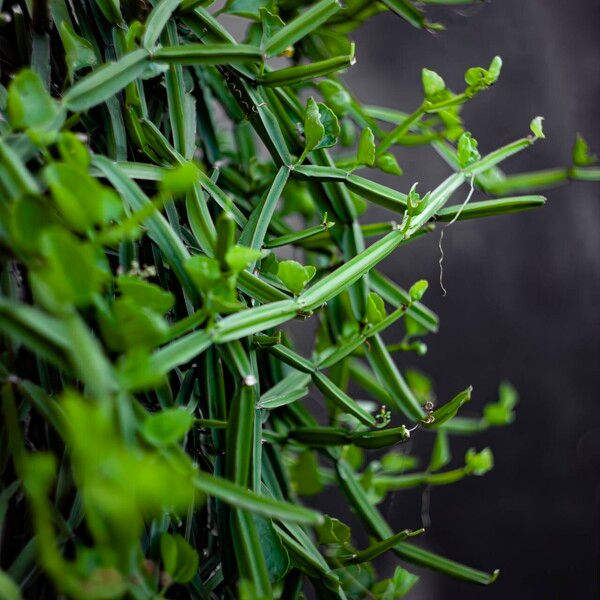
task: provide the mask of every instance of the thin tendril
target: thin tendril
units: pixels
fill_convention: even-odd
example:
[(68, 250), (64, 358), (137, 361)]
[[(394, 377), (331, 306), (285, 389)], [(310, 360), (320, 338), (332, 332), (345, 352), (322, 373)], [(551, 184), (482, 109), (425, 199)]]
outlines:
[(474, 192), (474, 175), (472, 175), (469, 182), (470, 184), (470, 189), (468, 195), (451, 221), (444, 226), (441, 230), (438, 245), (440, 253), (440, 257), (438, 262), (440, 270), (439, 283), (441, 289), (444, 297), (447, 295), (447, 291), (443, 284), (443, 267), (444, 253), (442, 245), (445, 229), (454, 223), (460, 216), (464, 208), (470, 200)]

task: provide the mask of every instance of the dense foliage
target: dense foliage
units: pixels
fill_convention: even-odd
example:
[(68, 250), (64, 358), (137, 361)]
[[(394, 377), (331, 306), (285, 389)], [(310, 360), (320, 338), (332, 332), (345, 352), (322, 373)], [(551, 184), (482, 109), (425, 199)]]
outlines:
[[(394, 533), (377, 508), (387, 495), (409, 487), (447, 484), (489, 471), (494, 461), (489, 448), (469, 450), (460, 465), (450, 469), (450, 437), (511, 423), (517, 396), (507, 383), (479, 419), (455, 415), (472, 394), (470, 388), (437, 403), (427, 376), (397, 366), (394, 353), (427, 351), (421, 337), (438, 329), (438, 318), (421, 303), (428, 283), (407, 281), (407, 292), (377, 270), (377, 264), (401, 246), (434, 230), (436, 223), (514, 212), (542, 205), (543, 197), (511, 195), (574, 178), (597, 180), (600, 173), (582, 138), (576, 140), (571, 167), (506, 177), (497, 165), (543, 136), (541, 117), (532, 121), (530, 134), (481, 158), (475, 138), (463, 126), (460, 107), (499, 80), (502, 60), (466, 70), (464, 88), (454, 93), (437, 73), (423, 69), (423, 102), (410, 113), (360, 104), (338, 75), (355, 60), (349, 34), (369, 16), (388, 10), (421, 29), (440, 29), (408, 0), (321, 2), (229, 0), (216, 12), (209, 1), (36, 0), (16, 3), (1, 19), (2, 85), (0, 89), (0, 309), (2, 402), (0, 520), (2, 524), (0, 596), (8, 598), (187, 598), (298, 598), (311, 584), (319, 598), (401, 598), (415, 583), (411, 563), (482, 585), (497, 577), (425, 551), (415, 537), (424, 533), (414, 522)], [(394, 148), (430, 144), (454, 172), (427, 194), (398, 178), (404, 193), (374, 182), (377, 170), (401, 176)], [(302, 505), (300, 499), (326, 490), (343, 498), (371, 538), (370, 546), (359, 548), (348, 524)], [(424, 468), (400, 446), (410, 436), (435, 436), (432, 455)], [(379, 579), (371, 561), (386, 552), (396, 553), (400, 564), (391, 578)], [(222, 25), (223, 12), (243, 17), (246, 28), (241, 44)], [(369, 202), (390, 210), (390, 222), (360, 224)], [(304, 324), (300, 353), (282, 327), (295, 318)], [(473, 188), (486, 192), (492, 199), (470, 201)], [(392, 326), (398, 343), (388, 344), (381, 334)], [(323, 399), (317, 412), (307, 398)], [(424, 4), (459, 4), (449, 0)]]

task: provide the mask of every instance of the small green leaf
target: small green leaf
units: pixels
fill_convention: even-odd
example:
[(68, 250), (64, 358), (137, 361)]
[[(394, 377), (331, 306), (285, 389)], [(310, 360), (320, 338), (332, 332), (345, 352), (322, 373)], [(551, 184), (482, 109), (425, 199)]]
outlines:
[(349, 526), (335, 518), (325, 515), (323, 523), (316, 528), (317, 535), (320, 543), (325, 544), (339, 544), (344, 545), (350, 542), (351, 535), (351, 531)]
[(394, 600), (405, 597), (419, 580), (419, 577), (400, 567), (396, 567), (393, 577), (377, 583), (372, 589), (375, 600)]
[(590, 153), (588, 144), (584, 138), (579, 134), (577, 134), (573, 147), (572, 154), (572, 159), (573, 165), (583, 167), (593, 165), (598, 161), (598, 157), (594, 154)]
[(274, 583), (284, 578), (290, 567), (290, 557), (288, 552), (275, 529), (271, 520), (255, 514), (253, 517), (265, 562), (266, 568), (268, 572), (270, 581)]
[(324, 129), (324, 133), (322, 138), (314, 149), (327, 148), (334, 146), (340, 133), (340, 129), (338, 120), (334, 112), (326, 105), (320, 102), (318, 105), (320, 121)]
[(72, 304), (79, 306), (87, 306), (93, 299), (95, 294), (99, 293), (108, 275), (104, 261), (90, 244), (80, 241), (65, 229), (51, 229), (44, 232), (39, 246), (46, 262), (38, 268), (30, 271), (32, 286), (38, 299), (50, 309), (63, 309), (65, 305)]
[(160, 190), (164, 193), (169, 193), (178, 196), (183, 195), (190, 191), (195, 184), (198, 183), (199, 173), (199, 169), (193, 162), (186, 162), (172, 169), (167, 169), (163, 170), (161, 180), (159, 186)]
[(532, 120), (530, 124), (530, 128), (533, 134), (536, 139), (545, 139), (545, 135), (543, 129), (543, 123), (544, 117), (538, 116)]
[(62, 159), (73, 166), (86, 170), (89, 166), (90, 162), (90, 155), (87, 148), (77, 135), (69, 131), (60, 132), (57, 143), (57, 146)]
[(316, 268), (312, 265), (304, 266), (297, 262), (292, 260), (288, 260), (279, 262), (277, 275), (284, 285), (292, 292), (296, 295), (300, 294), (307, 284), (314, 276), (316, 272)]
[(202, 256), (196, 256), (189, 259), (185, 264), (185, 268), (198, 290), (204, 292), (208, 292), (222, 277), (218, 262), (214, 259)]
[(385, 305), (383, 300), (376, 292), (370, 292), (367, 299), (366, 316), (367, 322), (373, 325), (383, 320), (386, 315)]
[(434, 71), (424, 68), (422, 71), (422, 82), (425, 98), (430, 99), (445, 90), (446, 86), (443, 78)]
[(264, 48), (269, 39), (284, 27), (286, 25), (279, 16), (270, 12), (267, 8), (261, 7), (259, 11), (262, 28), (262, 32), (260, 46)]
[(502, 426), (507, 425), (513, 422), (515, 417), (513, 410), (518, 401), (518, 394), (514, 387), (509, 382), (502, 382), (499, 388), (499, 395), (498, 402), (487, 404), (484, 408), (483, 413), (483, 417), (486, 423), (490, 426)]
[(151, 309), (139, 304), (136, 300), (130, 297), (125, 296), (118, 299), (113, 303), (112, 312), (103, 311), (98, 314), (102, 333), (108, 347), (115, 351), (123, 351), (135, 348), (153, 348), (166, 341), (170, 327), (160, 314)]
[(122, 275), (117, 278), (117, 284), (122, 295), (133, 300), (140, 305), (161, 314), (168, 312), (173, 307), (175, 300), (172, 293), (164, 290), (159, 286), (146, 281), (137, 277)]
[(327, 105), (335, 112), (338, 117), (342, 117), (347, 114), (352, 107), (352, 97), (343, 85), (339, 82), (332, 79), (328, 79), (321, 81), (318, 85), (318, 87), (325, 100)]
[(119, 217), (122, 211), (122, 204), (120, 199), (114, 191), (107, 187), (102, 185), (81, 168), (70, 163), (53, 163), (45, 168), (43, 173), (54, 200), (62, 216), (70, 227), (75, 231), (84, 233), (96, 225), (104, 224)]
[(375, 148), (374, 135), (371, 129), (367, 127), (368, 128), (363, 129), (360, 136), (357, 152), (357, 162), (360, 164), (372, 167), (375, 161)]
[(486, 448), (479, 452), (472, 448), (467, 451), (465, 458), (465, 468), (467, 473), (479, 476), (484, 475), (494, 467), (494, 459), (493, 454), (490, 448)]
[(415, 369), (406, 369), (405, 376), (408, 384), (415, 395), (419, 400), (423, 404), (432, 400), (434, 396), (432, 380), (422, 372)]
[(319, 107), (313, 97), (309, 97), (307, 101), (304, 124), (305, 146), (305, 152), (311, 152), (319, 143), (325, 133), (325, 128), (321, 122), (320, 116)]
[(321, 493), (324, 489), (324, 485), (320, 471), (317, 458), (314, 452), (310, 450), (305, 450), (299, 454), (290, 469), (290, 475), (295, 492), (301, 496), (309, 496)]
[(194, 417), (186, 411), (180, 408), (169, 408), (148, 416), (141, 425), (141, 434), (148, 442), (156, 446), (161, 447), (172, 445), (176, 443), (184, 437), (193, 425), (194, 421)]
[(12, 126), (19, 129), (34, 128), (41, 128), (48, 125), (56, 118), (59, 109), (56, 102), (47, 92), (39, 76), (34, 72), (28, 69), (24, 69), (15, 76), (8, 88), (7, 108), (10, 122)]
[(65, 50), (65, 59), (71, 80), (73, 80), (75, 74), (81, 69), (95, 66), (98, 61), (92, 45), (87, 39), (76, 34), (70, 24), (66, 20), (61, 22), (59, 30), (61, 39)]
[(172, 535), (165, 533), (160, 537), (160, 550), (162, 562), (165, 570), (170, 576), (172, 580), (178, 583), (186, 583), (192, 579), (198, 570), (199, 558), (197, 553), (182, 536), (178, 534)]
[(478, 142), (472, 136), (470, 132), (464, 132), (459, 139), (457, 149), (457, 157), (461, 168), (465, 168), (480, 159), (480, 154), (478, 150)]
[(260, 250), (255, 250), (255, 249), (240, 245), (230, 247), (225, 256), (225, 259), (230, 269), (234, 272), (238, 272), (243, 270), (260, 258), (261, 254)]
[(425, 280), (419, 280), (414, 284), (410, 287), (409, 292), (410, 297), (413, 302), (420, 301), (423, 297), (428, 288), (428, 282)]
[(501, 56), (495, 56), (492, 60), (488, 69), (488, 81), (490, 85), (496, 82), (500, 75), (502, 67), (503, 62)]
[(391, 152), (387, 152), (377, 157), (376, 162), (376, 166), (382, 171), (389, 174), (401, 176), (403, 172), (399, 165), (395, 156)]

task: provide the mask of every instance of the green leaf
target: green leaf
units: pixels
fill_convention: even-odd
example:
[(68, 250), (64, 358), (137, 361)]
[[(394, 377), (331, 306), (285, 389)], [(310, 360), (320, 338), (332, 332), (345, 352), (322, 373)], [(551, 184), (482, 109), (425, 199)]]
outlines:
[(495, 56), (492, 60), (488, 69), (488, 81), (490, 85), (496, 82), (499, 78), (502, 67), (503, 62), (500, 56)]
[(325, 127), (321, 122), (319, 106), (311, 95), (307, 101), (304, 124), (305, 146), (305, 153), (309, 152), (315, 149), (325, 134)]
[(428, 288), (428, 282), (425, 280), (420, 280), (413, 284), (409, 290), (409, 294), (412, 301), (420, 301), (423, 297)]
[(296, 295), (300, 294), (307, 284), (314, 276), (316, 272), (316, 268), (312, 265), (304, 266), (297, 262), (292, 260), (288, 260), (279, 262), (277, 275), (284, 285), (292, 292)]
[(57, 145), (58, 149), (63, 160), (73, 166), (87, 171), (90, 163), (90, 155), (88, 149), (77, 135), (69, 131), (64, 131), (59, 134)]
[(383, 154), (382, 154), (376, 158), (376, 166), (381, 170), (386, 173), (400, 176), (403, 172), (398, 164), (396, 159), (394, 155), (388, 152)]
[(159, 286), (134, 276), (122, 275), (116, 279), (119, 290), (123, 296), (130, 298), (140, 305), (161, 314), (168, 312), (173, 307), (175, 300), (172, 293), (164, 290)]
[(260, 251), (245, 246), (235, 245), (230, 248), (225, 255), (225, 259), (230, 269), (234, 272), (238, 272), (243, 270), (251, 264), (255, 263), (261, 255)]
[(467, 451), (465, 458), (465, 467), (468, 473), (479, 476), (484, 475), (492, 469), (494, 465), (494, 458), (490, 448), (486, 448), (479, 452), (472, 448)]
[(178, 196), (183, 195), (191, 191), (194, 185), (198, 182), (199, 170), (197, 166), (191, 162), (185, 162), (172, 169), (167, 169), (163, 170), (159, 188), (164, 193), (169, 193)]
[(153, 348), (166, 341), (169, 331), (169, 326), (160, 314), (149, 308), (139, 304), (135, 299), (126, 296), (118, 299), (112, 304), (112, 313), (104, 312), (99, 313), (100, 328), (107, 345), (113, 351), (123, 351), (135, 348)]
[(319, 494), (324, 490), (324, 485), (320, 471), (316, 454), (309, 449), (299, 453), (296, 459), (290, 469), (291, 482), (296, 493), (301, 496), (310, 496)]
[(285, 24), (279, 16), (269, 11), (267, 8), (261, 7), (259, 10), (260, 20), (262, 27), (262, 31), (260, 47), (264, 48), (266, 44), (271, 37), (285, 26)]
[(375, 148), (374, 135), (371, 129), (367, 127), (368, 128), (363, 129), (360, 136), (357, 153), (357, 162), (360, 164), (372, 167), (375, 161)]
[(373, 325), (382, 321), (386, 315), (385, 305), (383, 300), (376, 292), (370, 292), (367, 299), (366, 316), (367, 322)]
[(533, 134), (536, 139), (544, 139), (545, 135), (543, 129), (543, 123), (544, 117), (538, 116), (533, 119), (530, 124), (530, 128)]
[[(63, 310), (66, 305), (73, 304), (80, 307), (86, 306), (92, 302), (95, 294), (99, 293), (108, 275), (106, 269), (103, 258), (98, 255), (96, 249), (89, 244), (80, 241), (66, 230), (58, 229), (48, 229), (42, 236), (40, 243), (40, 248), (45, 260), (45, 264), (30, 272), (31, 283), (37, 299), (43, 304), (52, 310)], [(75, 262), (72, 257), (78, 257)]]
[(457, 149), (457, 158), (462, 169), (474, 163), (479, 160), (480, 154), (477, 148), (479, 143), (472, 136), (470, 132), (464, 132), (459, 139)]
[(31, 70), (25, 69), (17, 74), (8, 87), (7, 109), (10, 122), (12, 126), (19, 129), (40, 128), (47, 126), (57, 117), (59, 109), (57, 104), (47, 92), (39, 76)]
[(183, 438), (191, 428), (194, 422), (194, 418), (191, 414), (184, 410), (179, 408), (162, 409), (160, 412), (149, 415), (143, 422), (140, 430), (143, 437), (151, 444), (158, 447), (173, 445)]
[(425, 98), (430, 99), (438, 95), (438, 94), (446, 89), (445, 83), (442, 77), (435, 72), (425, 68), (422, 71), (422, 84)]
[(161, 559), (165, 570), (170, 576), (173, 581), (177, 583), (186, 583), (194, 577), (198, 569), (199, 563), (199, 558), (198, 554), (188, 543), (182, 536), (178, 534), (172, 535), (165, 533), (160, 536), (160, 547)]
[(282, 542), (280, 537), (276, 531), (271, 520), (254, 514), (254, 520), (258, 537), (260, 541), (260, 545), (271, 583), (274, 583), (284, 578), (291, 566), (289, 554)]
[(202, 256), (196, 256), (187, 260), (185, 264), (185, 268), (198, 290), (203, 292), (207, 292), (212, 289), (222, 276), (218, 263), (215, 259)]
[(316, 531), (320, 544), (339, 544), (344, 545), (349, 543), (351, 538), (351, 531), (349, 526), (335, 518), (325, 515), (323, 523), (316, 528)]
[(335, 112), (338, 117), (342, 117), (350, 111), (353, 105), (352, 97), (345, 87), (340, 82), (333, 79), (326, 79), (318, 83), (318, 88), (324, 98), (327, 105)]
[(314, 149), (328, 148), (336, 144), (340, 131), (339, 122), (334, 112), (326, 105), (320, 102), (318, 105), (320, 121), (324, 129), (324, 133), (322, 138)]
[(499, 389), (499, 397), (496, 403), (486, 404), (483, 411), (483, 420), (490, 426), (504, 426), (513, 422), (515, 417), (514, 408), (518, 401), (518, 394), (514, 387), (509, 382), (501, 382)]
[(73, 230), (81, 233), (86, 232), (94, 226), (106, 223), (119, 217), (122, 211), (122, 203), (113, 190), (99, 184), (98, 180), (89, 175), (79, 167), (69, 163), (54, 163), (44, 168), (44, 177), (50, 189), (52, 197), (64, 219)]
[(60, 23), (59, 32), (65, 51), (65, 60), (71, 81), (73, 80), (76, 73), (82, 69), (96, 66), (98, 61), (92, 44), (86, 39), (76, 34), (71, 25), (65, 20)]
[(573, 165), (583, 167), (593, 165), (598, 161), (598, 157), (594, 154), (590, 153), (588, 144), (584, 138), (579, 134), (577, 134), (572, 151), (572, 159)]
[(418, 581), (419, 577), (400, 567), (396, 567), (393, 577), (377, 583), (372, 589), (374, 595), (376, 600), (394, 600), (406, 596)]

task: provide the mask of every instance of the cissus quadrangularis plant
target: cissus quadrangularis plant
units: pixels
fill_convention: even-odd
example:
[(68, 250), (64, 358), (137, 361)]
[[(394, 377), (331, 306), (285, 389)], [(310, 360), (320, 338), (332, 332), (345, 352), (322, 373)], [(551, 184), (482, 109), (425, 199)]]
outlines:
[[(389, 494), (414, 486), (450, 484), (493, 468), (490, 449), (470, 449), (460, 465), (451, 468), (450, 437), (511, 423), (517, 395), (507, 383), (479, 419), (456, 415), (472, 395), (469, 388), (438, 404), (424, 374), (400, 368), (395, 353), (426, 351), (421, 337), (438, 329), (438, 319), (422, 302), (428, 283), (407, 281), (407, 291), (377, 271), (377, 265), (401, 246), (434, 230), (436, 223), (505, 214), (543, 205), (541, 195), (511, 196), (571, 179), (599, 180), (600, 172), (582, 137), (576, 139), (572, 166), (530, 174), (504, 175), (499, 163), (544, 137), (541, 118), (532, 120), (530, 134), (483, 157), (461, 118), (461, 107), (499, 80), (502, 60), (466, 70), (464, 88), (454, 93), (437, 73), (423, 69), (423, 102), (410, 113), (363, 105), (344, 84), (341, 73), (353, 64), (355, 51), (348, 35), (371, 15), (387, 9), (418, 28), (438, 30), (410, 0), (363, 2), (228, 1), (216, 11), (210, 1), (172, 0), (144, 3), (105, 0), (16, 2), (0, 26), (3, 57), (0, 96), (0, 244), (2, 264), (0, 308), (2, 405), (0, 518), (2, 523), (0, 590), (5, 597), (138, 598), (298, 598), (308, 581), (321, 598), (400, 598), (416, 583), (412, 563), (481, 585), (497, 577), (424, 550), (414, 538), (425, 533), (413, 523), (394, 533), (376, 506)], [(402, 191), (374, 182), (376, 170), (400, 176), (395, 147), (430, 144), (455, 172), (426, 194), (399, 179)], [(343, 497), (371, 538), (370, 545), (358, 548), (348, 524), (302, 505), (299, 499), (327, 490)], [(284, 326), (294, 319), (318, 324), (312, 352), (298, 352)], [(409, 436), (435, 435), (432, 454), (426, 467), (400, 449)], [(399, 565), (391, 578), (379, 579), (371, 561), (388, 551), (397, 554)], [(237, 42), (218, 19), (221, 14), (241, 15), (247, 25), (243, 42)], [(390, 210), (390, 221), (365, 225), (359, 219), (371, 202)], [(317, 394), (326, 401), (327, 422), (313, 416), (304, 399)], [(398, 344), (386, 344), (381, 333), (393, 326), (405, 332)], [(470, 202), (474, 187), (492, 198)], [(372, 399), (364, 402), (350, 393), (359, 387)]]

